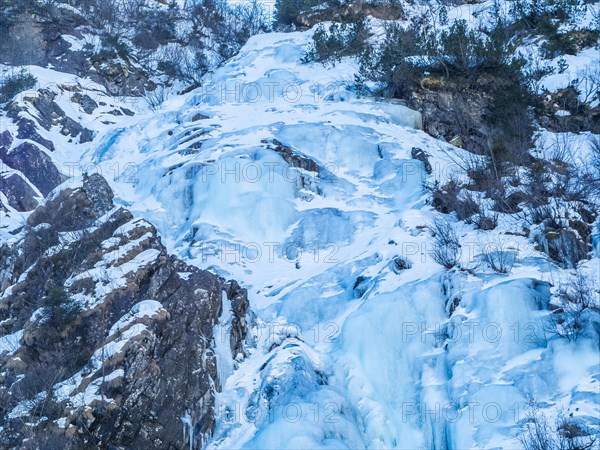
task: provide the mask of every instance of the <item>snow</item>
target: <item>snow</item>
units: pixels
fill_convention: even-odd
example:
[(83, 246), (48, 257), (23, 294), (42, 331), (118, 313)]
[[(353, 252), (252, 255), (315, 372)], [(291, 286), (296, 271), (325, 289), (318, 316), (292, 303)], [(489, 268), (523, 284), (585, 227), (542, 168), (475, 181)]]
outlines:
[[(83, 150), (67, 146), (54, 156), (65, 164), (79, 154), (78, 171), (91, 165), (106, 176), (115, 193), (115, 201), (142, 218), (125, 224), (101, 245), (106, 251), (147, 221), (155, 225), (166, 247), (189, 263), (241, 281), (247, 289), (256, 320), (250, 321), (253, 346), (247, 359), (232, 358), (230, 343), (231, 310), (225, 294), (214, 343), (221, 391), (217, 396), (217, 426), (207, 448), (515, 448), (530, 397), (535, 397), (551, 413), (561, 406), (590, 421), (599, 414), (598, 386), (597, 341), (565, 342), (548, 333), (549, 283), (569, 276), (556, 267), (523, 235), (507, 233), (522, 229), (518, 218), (500, 215), (498, 229), (485, 233), (463, 223), (454, 224), (462, 245), (461, 263), (474, 272), (444, 271), (431, 257), (431, 239), (427, 228), (438, 215), (427, 205), (422, 183), (464, 174), (458, 163), (465, 152), (422, 132), (420, 114), (393, 103), (358, 98), (350, 90), (357, 62), (345, 59), (332, 70), (319, 64), (300, 64), (313, 30), (304, 32), (272, 33), (253, 37), (238, 54), (205, 80), (203, 86), (184, 96), (173, 96), (155, 113), (140, 112), (114, 128), (96, 128), (99, 137)], [(92, 270), (68, 279), (66, 286), (86, 276), (97, 282), (94, 296), (78, 300), (88, 302), (124, 285), (126, 275), (157, 259), (159, 252), (150, 248), (117, 268), (114, 264), (148, 238), (147, 234), (122, 248), (118, 256), (110, 252)], [(111, 327), (109, 335), (116, 338), (94, 353), (90, 367), (96, 372), (104, 361), (147, 328), (138, 321), (164, 312), (159, 302), (145, 299)], [(551, 91), (564, 87), (594, 63), (598, 53), (586, 50), (568, 59), (568, 71), (543, 78), (541, 86)], [(498, 242), (516, 258), (510, 274), (498, 275), (479, 265), (483, 248)], [(579, 144), (572, 158), (584, 164), (590, 152), (590, 135), (540, 133), (537, 151), (542, 154), (556, 138)], [(84, 376), (80, 373), (58, 386), (57, 397), (68, 399)], [(409, 157), (414, 146), (427, 151), (434, 172), (427, 176), (423, 164)], [(93, 384), (69, 401), (83, 405), (98, 398), (98, 384)], [(181, 418), (184, 435), (193, 447), (194, 419), (187, 413)], [(466, 4), (449, 12), (452, 17), (490, 8), (492, 1), (476, 8)], [(275, 149), (274, 138), (292, 151), (296, 160), (288, 160)], [(394, 259), (401, 256), (411, 261), (411, 269), (395, 270)], [(597, 258), (583, 269), (598, 275)], [(60, 81), (56, 73), (36, 72), (37, 76)], [(461, 301), (450, 317), (450, 306), (456, 296)], [(311, 170), (295, 166), (310, 159)], [(198, 112), (209, 118), (192, 121)]]
[[(474, 266), (483, 248), (499, 241), (517, 258), (511, 274), (445, 275), (430, 257), (431, 243), (426, 227), (435, 216), (425, 204), (422, 182), (459, 173), (460, 150), (420, 132), (420, 116), (399, 105), (357, 98), (345, 89), (357, 66), (347, 59), (331, 71), (319, 64), (299, 64), (311, 32), (256, 36), (203, 85), (185, 98), (170, 98), (156, 116), (140, 118), (137, 126), (121, 129), (83, 157), (100, 165), (134, 160), (143, 176), (130, 185), (110, 180), (118, 199), (157, 227), (168, 248), (193, 264), (245, 282), (258, 319), (252, 335), (257, 345), (248, 359), (233, 363), (229, 345), (230, 311), (224, 298), (222, 315), (215, 329), (215, 345), (222, 391), (218, 396), (218, 421), (208, 448), (432, 448), (515, 447), (528, 399), (569, 404), (573, 389), (589, 392), (584, 381), (599, 369), (592, 366), (562, 374), (553, 367), (557, 352), (544, 333), (547, 319), (542, 309), (550, 294), (531, 279), (545, 280), (555, 270), (525, 237), (503, 234), (515, 226), (508, 217), (500, 217), (500, 228), (484, 235), (465, 224), (456, 224), (463, 246), (462, 262)], [(313, 160), (319, 172), (294, 167), (274, 150), (274, 138), (300, 158)], [(414, 146), (428, 152), (434, 172), (429, 179), (422, 164), (409, 158)], [(397, 273), (391, 263), (398, 254), (409, 258), (414, 267)], [(460, 306), (448, 320), (447, 301), (453, 291), (461, 294)], [(598, 350), (592, 346), (581, 350), (586, 361)], [(192, 419), (183, 417), (184, 432), (191, 430)], [(197, 112), (209, 118), (191, 122)], [(557, 364), (565, 364), (570, 353), (565, 352)]]
[[(551, 64), (556, 67), (561, 59), (567, 64), (566, 70), (562, 73), (557, 73), (545, 76), (540, 82), (541, 90), (546, 89), (551, 92), (568, 87), (574, 83), (580, 91), (579, 98), (582, 101), (589, 101), (593, 100), (593, 96), (597, 94), (600, 87), (598, 79), (598, 74), (600, 74), (600, 55), (597, 48), (590, 48), (582, 51), (575, 55), (566, 55), (558, 57), (551, 61)], [(598, 98), (591, 106), (597, 105)], [(591, 81), (595, 78), (595, 82)]]
[(426, 378), (435, 378), (436, 364), (426, 360), (436, 361), (436, 336), (428, 333), (445, 320), (444, 304), (440, 300), (441, 286), (439, 282), (427, 282), (400, 289), (395, 292), (374, 296), (345, 320), (341, 338), (342, 383), (346, 383), (365, 425), (365, 442), (368, 448), (435, 448), (439, 442), (428, 442), (420, 428), (421, 419), (416, 412), (428, 390), (437, 389), (426, 385), (434, 382)]
[(192, 193), (196, 203), (189, 213), (192, 218), (202, 216), (204, 222), (211, 224), (226, 224), (225, 230), (235, 235), (245, 237), (250, 241), (263, 242), (267, 239), (279, 240), (284, 237), (288, 227), (295, 222), (294, 199), (293, 186), (285, 180), (281, 168), (285, 167), (283, 160), (275, 155), (269, 154), (261, 155), (259, 151), (252, 159), (230, 158), (220, 160), (218, 164), (205, 166), (198, 176), (199, 182)]
[(64, 417), (57, 420), (56, 423), (59, 428), (66, 428), (66, 418)]
[(108, 335), (111, 336), (125, 328), (136, 321), (147, 317), (151, 318), (158, 315), (162, 312), (167, 312), (162, 306), (161, 303), (155, 300), (143, 300), (132, 307), (129, 313), (118, 320), (111, 328)]
[(23, 335), (23, 330), (20, 330), (13, 333), (6, 335), (0, 337), (0, 355), (4, 354), (5, 356), (9, 356), (15, 353), (19, 349), (20, 345), (20, 341)]
[[(546, 367), (546, 355), (540, 353), (547, 345), (545, 316), (541, 310), (548, 299), (547, 286), (537, 285), (531, 280), (519, 279), (502, 283), (481, 291), (475, 291), (461, 300), (458, 318), (464, 315), (464, 320), (452, 329), (463, 330), (448, 351), (448, 363), (450, 370), (448, 385), (450, 397), (464, 409), (472, 404), (472, 414), (462, 414), (459, 420), (451, 426), (450, 433), (455, 448), (478, 446), (495, 438), (497, 431), (509, 436), (516, 436), (520, 425), (516, 414), (526, 410), (528, 397), (551, 387), (552, 380)], [(523, 363), (514, 365), (520, 357)]]
[[(572, 390), (594, 370), (598, 370), (598, 360), (597, 356), (598, 348), (597, 343), (590, 340), (583, 340), (577, 347), (571, 346), (563, 342), (559, 342), (555, 343), (553, 366), (554, 370), (558, 377), (558, 387), (564, 392)], [(592, 392), (597, 393), (597, 385)]]
[(76, 407), (81, 406), (88, 405), (95, 401), (100, 401), (108, 403), (114, 402), (114, 400), (106, 397), (101, 391), (101, 386), (105, 383), (124, 376), (124, 372), (123, 369), (118, 369), (105, 376), (102, 376), (90, 382), (86, 387), (84, 391), (76, 394), (70, 398), (70, 402)]

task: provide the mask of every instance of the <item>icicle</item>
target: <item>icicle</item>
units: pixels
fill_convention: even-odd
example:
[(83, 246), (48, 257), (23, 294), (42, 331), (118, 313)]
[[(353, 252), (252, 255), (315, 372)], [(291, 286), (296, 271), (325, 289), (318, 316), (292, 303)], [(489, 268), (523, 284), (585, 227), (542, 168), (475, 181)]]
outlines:
[(181, 419), (183, 427), (183, 439), (185, 443), (186, 433), (186, 427), (189, 431), (189, 436), (190, 450), (193, 450), (194, 434), (194, 428), (192, 418), (188, 411), (186, 411), (184, 415)]
[(233, 371), (234, 367), (234, 363), (231, 350), (230, 339), (232, 315), (230, 303), (224, 290), (222, 293), (222, 313), (218, 323), (214, 328), (213, 332), (215, 343), (214, 348), (217, 361), (217, 369), (219, 382), (222, 387), (229, 376)]

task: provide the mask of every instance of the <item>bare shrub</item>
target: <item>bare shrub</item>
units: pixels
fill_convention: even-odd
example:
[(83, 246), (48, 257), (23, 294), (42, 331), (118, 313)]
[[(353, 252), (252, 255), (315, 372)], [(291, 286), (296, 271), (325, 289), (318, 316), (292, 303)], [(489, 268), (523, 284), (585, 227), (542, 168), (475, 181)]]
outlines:
[(499, 239), (496, 241), (489, 242), (483, 247), (481, 256), (484, 262), (493, 270), (498, 273), (507, 274), (511, 272), (517, 261), (517, 251), (510, 249)]
[(432, 206), (438, 211), (447, 214), (456, 211), (458, 197), (462, 189), (462, 185), (455, 179), (452, 178), (442, 185), (438, 179), (431, 184), (428, 184), (424, 187), (432, 194)]
[(482, 203), (478, 195), (452, 178), (442, 186), (437, 179), (434, 183), (425, 185), (425, 189), (431, 193), (432, 197), (431, 205), (437, 210), (445, 214), (456, 213), (457, 218), (469, 224), (474, 224), (478, 229), (488, 231), (496, 228), (498, 219), (498, 214), (488, 212)]
[(452, 224), (446, 219), (436, 219), (430, 227), (430, 232), (433, 238), (433, 243), (434, 247), (432, 253), (433, 260), (448, 269), (450, 269), (458, 265), (459, 255), (461, 246), (460, 245), (458, 236)]
[(581, 271), (577, 271), (572, 280), (565, 284), (560, 285), (556, 296), (558, 307), (553, 311), (551, 326), (551, 331), (557, 335), (570, 341), (577, 341), (585, 332), (591, 314), (600, 312), (600, 306), (598, 300), (598, 286), (594, 284), (590, 278), (584, 275)]
[(594, 100), (600, 100), (600, 60), (596, 60), (584, 68), (582, 77), (578, 86), (585, 95), (583, 102), (588, 103)]
[(480, 230), (484, 231), (488, 231), (492, 230), (496, 228), (498, 223), (498, 214), (494, 213), (489, 213), (484, 210), (478, 212), (476, 216), (472, 218), (473, 224)]
[(475, 215), (481, 213), (481, 206), (478, 198), (471, 192), (463, 189), (460, 194), (456, 200), (455, 210), (457, 214), (458, 220), (466, 220), (467, 222), (471, 222), (470, 218)]
[(95, 0), (90, 0), (85, 2), (84, 8), (93, 25), (104, 33), (105, 36), (122, 37), (126, 31), (126, 27), (122, 19), (124, 12), (120, 3), (115, 1)]
[(562, 224), (562, 219), (559, 211), (556, 205), (548, 204), (540, 206), (529, 208), (528, 213), (523, 217), (529, 218), (528, 222), (534, 224), (544, 224), (545, 227), (552, 228), (561, 228)]
[(154, 111), (158, 110), (163, 103), (168, 97), (168, 91), (162, 86), (158, 86), (155, 90), (151, 91), (146, 91), (144, 96), (146, 103), (151, 110)]
[(555, 438), (554, 431), (548, 423), (546, 416), (536, 407), (533, 405), (527, 417), (527, 422), (523, 432), (519, 437), (519, 439), (525, 450), (547, 450), (557, 448), (557, 443)]
[(584, 450), (594, 448), (597, 441), (597, 435), (586, 429), (571, 419), (566, 418), (562, 413), (559, 414), (554, 425), (550, 424), (545, 414), (532, 402), (526, 419), (526, 423), (522, 432), (518, 438), (525, 450)]
[(596, 136), (593, 136), (590, 141), (591, 154), (591, 160), (590, 175), (589, 180), (591, 184), (591, 190), (595, 196), (600, 196), (600, 137)]
[(270, 30), (271, 26), (269, 22), (269, 15), (264, 6), (257, 0), (253, 0), (249, 2), (241, 4), (236, 4), (231, 11), (232, 14), (243, 26), (242, 30), (246, 33), (245, 39), (247, 39), (251, 36)]
[(479, 229), (485, 231), (489, 231), (495, 229), (498, 221), (498, 215), (495, 213), (490, 213), (481, 202), (481, 201), (472, 191), (463, 190), (460, 197), (457, 202), (456, 209), (457, 217), (461, 220), (465, 220), (466, 223), (473, 224)]

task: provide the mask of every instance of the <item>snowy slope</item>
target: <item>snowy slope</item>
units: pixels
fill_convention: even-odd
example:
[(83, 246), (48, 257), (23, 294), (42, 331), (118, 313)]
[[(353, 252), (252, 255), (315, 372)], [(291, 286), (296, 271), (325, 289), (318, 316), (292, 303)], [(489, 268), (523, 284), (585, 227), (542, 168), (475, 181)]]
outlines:
[[(436, 215), (426, 203), (422, 183), (460, 172), (456, 155), (462, 151), (418, 131), (420, 116), (399, 105), (356, 98), (348, 89), (356, 68), (348, 60), (332, 69), (320, 65), (300, 63), (312, 32), (262, 35), (252, 38), (240, 53), (214, 74), (202, 88), (168, 102), (156, 113), (136, 116), (132, 124), (105, 132), (81, 155), (80, 167), (92, 166), (110, 174), (110, 168), (132, 163), (136, 170), (110, 180), (118, 201), (156, 225), (168, 248), (191, 263), (243, 281), (248, 288), (253, 312), (254, 336), (248, 341), (247, 356), (229, 362), (216, 344), (221, 373), (229, 375), (218, 398), (218, 424), (208, 448), (491, 448), (519, 448), (518, 436), (532, 398), (552, 417), (561, 411), (589, 425), (598, 425), (598, 343), (584, 338), (576, 343), (559, 341), (547, 332), (550, 283), (570, 275), (547, 261), (524, 236), (505, 233), (520, 226), (514, 217), (500, 217), (500, 228), (488, 233), (458, 224), (465, 265), (474, 265), (482, 247), (499, 239), (517, 253), (518, 263), (511, 275), (498, 275), (481, 268), (474, 274), (444, 271), (430, 258), (431, 240), (427, 227)], [(415, 146), (428, 152), (434, 172), (428, 176), (422, 163), (410, 157)], [(413, 267), (399, 271), (393, 260), (402, 255)], [(597, 258), (586, 264), (590, 274), (598, 274)], [(222, 328), (229, 327), (224, 314)]]
[[(517, 436), (524, 426), (530, 401), (536, 401), (552, 421), (560, 413), (583, 426), (600, 427), (600, 370), (597, 341), (584, 335), (577, 343), (559, 339), (551, 332), (549, 305), (551, 293), (574, 273), (557, 267), (525, 237), (521, 218), (500, 214), (499, 227), (486, 233), (463, 223), (454, 224), (462, 244), (461, 263), (473, 271), (446, 271), (431, 258), (432, 240), (428, 228), (439, 214), (428, 205), (423, 183), (465, 176), (460, 163), (464, 151), (419, 131), (421, 115), (395, 103), (357, 97), (351, 88), (357, 65), (347, 59), (334, 67), (301, 63), (313, 31), (256, 35), (197, 91), (167, 100), (158, 111), (149, 111), (142, 101), (108, 98), (99, 86), (47, 69), (29, 67), (36, 77), (62, 93), (61, 85), (78, 85), (101, 105), (93, 115), (86, 115), (65, 96), (57, 99), (63, 110), (96, 133), (92, 143), (73, 143), (53, 129), (41, 135), (59, 144), (51, 156), (65, 176), (97, 171), (106, 176), (115, 193), (115, 201), (154, 224), (167, 248), (189, 263), (241, 282), (249, 291), (253, 331), (244, 354), (232, 361), (228, 352), (232, 314), (224, 310), (214, 343), (222, 387), (217, 399), (217, 427), (206, 443), (209, 448), (521, 448)], [(540, 83), (553, 90), (566, 86), (597, 60), (590, 49), (568, 59), (570, 69), (544, 78)], [(496, 274), (480, 262), (483, 249), (500, 242), (518, 261), (509, 275)], [(586, 163), (589, 135), (564, 135), (578, 144), (581, 163)], [(587, 261), (581, 270), (596, 279), (600, 278), (599, 259)], [(422, 162), (412, 158), (414, 148), (427, 152), (433, 173), (428, 174)], [(451, 18), (474, 13), (470, 4), (450, 11)], [(0, 347), (10, 351), (17, 336), (0, 337)], [(135, 116), (114, 115), (119, 105), (135, 111)], [(9, 229), (20, 226), (13, 211)], [(476, 7), (477, 12), (493, 6), (489, 1)], [(545, 143), (560, 138), (546, 132)], [(411, 267), (400, 268), (400, 258)]]

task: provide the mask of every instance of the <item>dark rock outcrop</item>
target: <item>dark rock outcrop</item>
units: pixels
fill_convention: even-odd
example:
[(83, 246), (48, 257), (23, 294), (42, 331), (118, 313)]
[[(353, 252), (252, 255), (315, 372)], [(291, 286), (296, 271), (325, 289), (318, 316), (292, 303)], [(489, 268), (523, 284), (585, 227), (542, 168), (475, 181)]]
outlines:
[[(48, 155), (34, 144), (30, 142), (24, 142), (14, 148), (10, 148), (14, 141), (10, 131), (5, 131), (0, 134), (0, 191), (6, 196), (8, 205), (20, 212), (32, 211), (38, 205), (41, 198), (40, 193), (44, 196), (66, 179), (60, 173)], [(26, 129), (35, 130), (35, 125), (26, 119), (22, 119), (17, 122), (19, 126), (17, 137), (21, 139), (25, 138), (22, 134), (23, 127), (20, 125), (25, 124)], [(31, 187), (35, 186), (39, 192)]]
[(233, 280), (225, 284), (225, 291), (228, 298), (231, 303), (232, 319), (230, 335), (231, 335), (230, 342), (232, 357), (235, 358), (239, 355), (247, 356), (242, 344), (246, 339), (247, 330), (246, 315), (249, 307), (249, 303), (246, 289), (241, 288), (237, 282)]
[(36, 198), (37, 194), (21, 176), (17, 174), (13, 174), (6, 176), (0, 174), (0, 190), (7, 198), (8, 205), (20, 212), (31, 211), (38, 205)]
[(0, 148), (7, 149), (12, 145), (13, 140), (12, 136), (9, 131), (6, 130), (1, 133), (0, 134)]
[(13, 336), (13, 347), (0, 353), (0, 447), (10, 447), (95, 449), (100, 448), (160, 449), (189, 447), (193, 435), (192, 448), (200, 448), (204, 437), (212, 432), (214, 425), (214, 394), (219, 385), (216, 356), (212, 349), (213, 331), (222, 312), (223, 291), (229, 300), (232, 313), (231, 342), (232, 357), (243, 355), (248, 303), (246, 292), (234, 280), (229, 282), (168, 255), (152, 225), (113, 204), (111, 188), (99, 174), (84, 177), (82, 185), (62, 190), (32, 213), (16, 244), (0, 247), (0, 336)]
[(47, 130), (50, 130), (52, 126), (61, 126), (60, 133), (66, 136), (75, 137), (80, 136), (79, 143), (90, 142), (93, 138), (93, 132), (66, 115), (65, 113), (55, 101), (56, 94), (48, 89), (39, 89), (38, 96), (32, 99), (32, 103), (39, 113), (38, 121), (40, 125)]
[(290, 147), (283, 144), (277, 140), (273, 138), (272, 143), (274, 147), (272, 147), (290, 166), (319, 174), (320, 170), (319, 165), (313, 160), (295, 151)]
[(87, 76), (104, 85), (115, 95), (142, 95), (146, 87), (153, 85), (146, 73), (139, 65), (125, 61), (116, 51), (96, 53), (86, 48), (73, 47), (63, 36), (67, 35), (81, 37), (81, 31), (100, 33), (96, 28), (97, 11), (87, 17), (74, 8), (64, 8), (60, 6), (67, 1), (52, 2), (51, 6), (41, 7), (35, 2), (19, 0), (4, 0), (3, 5), (7, 19), (0, 30), (0, 59), (3, 63), (16, 66), (30, 64), (46, 67), (50, 66), (56, 70), (81, 76)]
[(582, 224), (585, 228), (585, 232), (577, 231), (571, 228), (557, 228), (549, 227), (544, 229), (540, 234), (536, 236), (536, 242), (541, 246), (540, 250), (544, 251), (551, 258), (565, 268), (575, 268), (580, 261), (587, 258), (588, 254), (591, 249), (591, 240), (587, 224)]
[(64, 179), (48, 155), (46, 154), (35, 145), (29, 142), (25, 142), (9, 151), (4, 147), (0, 147), (0, 159), (5, 164), (13, 169), (20, 171), (42, 194), (46, 195), (53, 189), (59, 185)]
[(432, 173), (432, 168), (431, 164), (429, 160), (429, 155), (423, 150), (417, 147), (413, 147), (411, 150), (411, 158), (423, 162), (425, 171), (428, 175)]
[(84, 112), (91, 115), (98, 106), (98, 104), (87, 94), (76, 93), (71, 97), (71, 101), (79, 104), (84, 111)]
[(33, 141), (42, 145), (51, 151), (54, 151), (55, 149), (53, 142), (49, 140), (42, 137), (37, 131), (34, 121), (23, 117), (19, 117), (16, 122), (18, 127), (17, 138), (22, 139), (28, 139)]
[(56, 98), (56, 94), (48, 89), (40, 89), (37, 96), (30, 101), (39, 113), (38, 123), (46, 130), (50, 130), (52, 126), (59, 125), (65, 116), (64, 112), (54, 100)]

